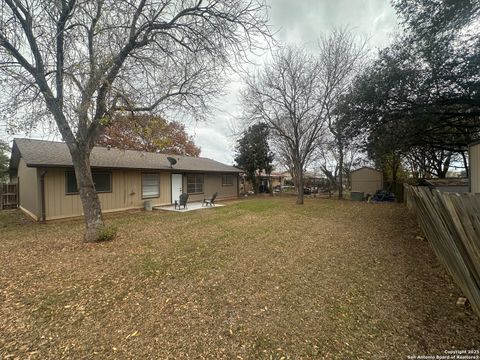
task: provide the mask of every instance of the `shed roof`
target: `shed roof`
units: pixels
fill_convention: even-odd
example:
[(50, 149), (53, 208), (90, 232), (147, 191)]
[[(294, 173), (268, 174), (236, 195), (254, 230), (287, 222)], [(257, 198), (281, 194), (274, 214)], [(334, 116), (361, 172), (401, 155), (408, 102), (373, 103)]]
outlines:
[[(189, 171), (220, 172), (237, 173), (242, 171), (234, 166), (230, 166), (208, 158), (171, 155), (131, 150), (126, 150), (96, 146), (92, 150), (90, 161), (92, 167), (101, 168), (120, 168), (125, 169), (164, 170)], [(17, 169), (20, 157), (24, 159), (28, 167), (69, 167), (73, 166), (71, 156), (66, 144), (62, 142), (18, 138), (14, 140), (10, 165), (11, 169)], [(167, 157), (174, 157), (178, 162), (171, 168)]]
[(351, 171), (351, 173), (356, 172), (361, 170), (366, 169), (374, 171), (381, 173), (382, 171), (376, 169), (372, 167), (367, 166), (363, 166), (359, 168)]

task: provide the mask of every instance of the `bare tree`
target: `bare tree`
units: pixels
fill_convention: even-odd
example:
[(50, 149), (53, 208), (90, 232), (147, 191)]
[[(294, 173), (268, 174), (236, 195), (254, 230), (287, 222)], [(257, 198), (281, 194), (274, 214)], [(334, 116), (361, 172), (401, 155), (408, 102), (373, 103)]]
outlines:
[(439, 150), (432, 147), (426, 146), (421, 147), (417, 146), (405, 152), (403, 157), (405, 165), (407, 166), (415, 177), (420, 178), (431, 178), (432, 176), (440, 178), (445, 178), (453, 162), (454, 163), (461, 162), (461, 154), (446, 150)]
[(286, 47), (273, 54), (273, 59), (270, 63), (266, 64), (264, 69), (251, 76), (247, 80), (247, 87), (243, 94), (244, 116), (248, 121), (254, 121), (265, 122), (272, 129), (272, 136), (277, 137), (277, 144), (284, 149), (282, 157), (288, 159), (291, 164), (291, 170), (293, 174), (298, 195), (296, 204), (303, 204), (303, 173), (310, 160), (318, 141), (325, 129), (326, 101), (331, 90), (330, 85), (324, 81), (318, 60), (303, 49), (294, 47)]
[[(365, 63), (367, 52), (367, 40), (359, 41), (353, 32), (346, 28), (334, 28), (329, 36), (323, 37), (319, 40), (319, 61), (325, 75), (323, 79), (327, 83), (323, 86), (332, 88), (332, 91), (328, 92), (328, 98), (326, 102), (326, 115), (329, 129), (332, 136), (332, 144), (335, 149), (338, 172), (338, 178), (337, 185), (339, 198), (343, 199), (343, 182), (345, 153), (354, 134), (349, 125), (349, 119), (342, 113), (341, 100), (344, 95), (351, 89), (355, 76), (359, 73)], [(332, 174), (324, 173), (327, 177)]]
[(352, 140), (341, 144), (341, 147), (334, 137), (331, 133), (324, 143), (317, 149), (314, 162), (320, 170), (328, 178), (332, 190), (342, 191), (340, 189), (344, 182), (344, 177), (346, 178), (347, 186), (348, 188), (350, 185), (350, 175), (352, 168), (361, 164), (363, 160), (360, 153), (360, 144)]
[(275, 154), (275, 161), (276, 165), (286, 169), (286, 170), (294, 180), (295, 176), (295, 173), (292, 159), (288, 147), (284, 143), (282, 138), (275, 136), (276, 137), (271, 137), (271, 141), (270, 141), (272, 149)]
[(257, 47), (259, 36), (268, 36), (266, 8), (262, 0), (2, 0), (0, 7), (0, 80), (3, 96), (0, 102), (0, 115), (14, 127), (35, 125), (31, 123), (53, 119), (71, 154), (86, 221), (86, 241), (98, 240), (98, 231), (103, 225), (101, 205), (93, 184), (90, 166), (90, 153), (103, 127), (113, 120), (115, 112), (154, 111), (160, 114), (169, 109), (181, 109), (200, 119), (208, 108), (208, 101), (222, 90), (222, 70), (245, 56), (248, 50)]
[[(243, 96), (246, 119), (267, 122), (278, 139), (277, 153), (283, 153), (282, 158), (287, 159), (294, 175), (298, 193), (297, 204), (303, 204), (303, 171), (316, 156), (314, 152), (323, 146), (327, 125), (332, 135), (339, 154), (339, 169), (343, 169), (344, 155), (347, 138), (345, 122), (341, 121), (339, 113), (335, 111), (340, 97), (350, 88), (352, 80), (365, 56), (365, 42), (358, 45), (355, 37), (348, 29), (334, 29), (329, 36), (321, 38), (319, 42), (319, 53), (316, 57), (307, 53), (304, 49), (289, 47), (280, 50), (273, 55), (273, 61), (265, 66), (264, 70), (247, 79), (247, 89)], [(342, 182), (342, 171), (340, 171), (340, 182)], [(340, 196), (343, 196), (340, 187)]]

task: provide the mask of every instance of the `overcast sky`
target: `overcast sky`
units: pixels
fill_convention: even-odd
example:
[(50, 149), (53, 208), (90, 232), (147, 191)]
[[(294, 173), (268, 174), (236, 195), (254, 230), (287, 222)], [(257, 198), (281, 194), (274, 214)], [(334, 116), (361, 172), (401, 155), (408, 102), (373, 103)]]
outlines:
[[(310, 47), (314, 47), (317, 37), (327, 33), (334, 26), (347, 26), (360, 35), (370, 39), (370, 47), (374, 49), (388, 44), (390, 36), (397, 26), (396, 16), (388, 0), (269, 0), (271, 21), (274, 29), (278, 30), (277, 38), (282, 42)], [(208, 157), (229, 164), (233, 164), (233, 157), (235, 138), (232, 130), (239, 127), (235, 123), (235, 117), (240, 111), (238, 94), (242, 85), (240, 79), (236, 76), (232, 76), (227, 87), (227, 95), (218, 101), (219, 110), (214, 113), (206, 123), (187, 123), (187, 130), (193, 136), (196, 143), (202, 148), (201, 156)], [(7, 136), (4, 127), (0, 123), (0, 138), (11, 140), (13, 136)], [(52, 135), (37, 133), (31, 137), (53, 139)], [(251, 59), (259, 64), (264, 57)]]
[[(277, 35), (279, 40), (286, 43), (314, 47), (318, 37), (329, 32), (333, 26), (347, 26), (360, 35), (369, 38), (372, 51), (387, 44), (397, 25), (396, 16), (388, 0), (270, 0), (270, 13), (272, 25), (279, 31)], [(220, 101), (221, 107), (207, 123), (195, 124), (189, 124), (189, 131), (194, 137), (196, 142), (202, 149), (201, 156), (209, 157), (230, 164), (233, 160), (235, 138), (232, 130), (235, 126), (235, 116), (239, 114), (240, 110), (238, 94), (241, 84), (240, 80), (233, 78), (228, 88), (228, 95)], [(261, 63), (261, 58), (255, 60)]]

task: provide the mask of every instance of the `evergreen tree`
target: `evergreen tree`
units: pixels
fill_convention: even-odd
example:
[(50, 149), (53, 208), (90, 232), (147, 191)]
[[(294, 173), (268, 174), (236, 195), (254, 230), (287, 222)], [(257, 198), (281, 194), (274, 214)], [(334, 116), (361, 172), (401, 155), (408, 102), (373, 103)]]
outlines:
[(272, 164), (274, 156), (270, 150), (268, 142), (269, 134), (269, 129), (267, 125), (263, 123), (259, 123), (251, 126), (246, 130), (241, 139), (238, 140), (237, 145), (235, 161), (237, 166), (245, 171), (247, 181), (252, 182), (255, 192), (257, 192), (257, 184), (256, 173), (263, 171), (268, 175), (270, 175), (272, 168)]

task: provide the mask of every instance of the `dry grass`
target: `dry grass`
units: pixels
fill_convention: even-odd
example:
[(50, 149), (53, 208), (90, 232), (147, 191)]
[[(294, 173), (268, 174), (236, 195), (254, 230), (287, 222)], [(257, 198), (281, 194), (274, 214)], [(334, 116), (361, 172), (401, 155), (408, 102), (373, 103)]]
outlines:
[(480, 341), (480, 322), (469, 309), (456, 307), (455, 302), (460, 293), (435, 258), (427, 242), (415, 238), (419, 234), (415, 221), (400, 204), (367, 204), (344, 201), (309, 199), (304, 207), (293, 205), (293, 199), (243, 200), (222, 208), (181, 214), (166, 212), (138, 212), (109, 218), (108, 223), (118, 227), (118, 238), (112, 242), (90, 245), (81, 243), (82, 222), (76, 221), (40, 225), (28, 222), (17, 212), (0, 213), (0, 358), (40, 359), (85, 358), (252, 358), (396, 359), (415, 354), (436, 354), (452, 348), (478, 348)]

